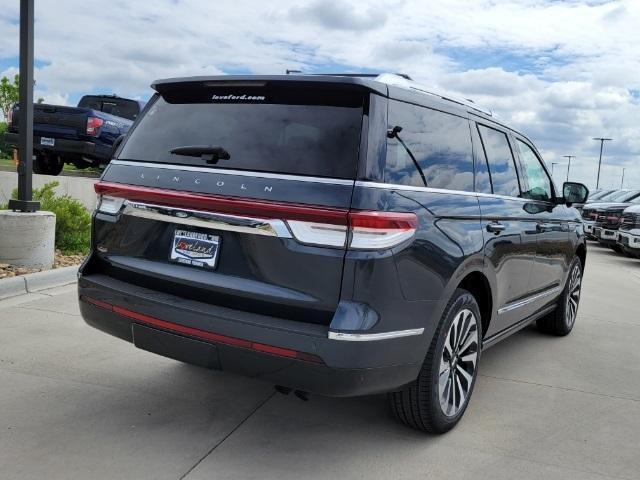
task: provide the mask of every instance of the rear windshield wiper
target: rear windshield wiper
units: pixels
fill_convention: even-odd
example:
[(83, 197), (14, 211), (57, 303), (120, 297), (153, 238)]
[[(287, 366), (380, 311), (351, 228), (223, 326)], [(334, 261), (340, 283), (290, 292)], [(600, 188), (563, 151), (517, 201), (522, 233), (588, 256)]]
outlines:
[(216, 163), (220, 160), (226, 160), (230, 159), (230, 154), (223, 147), (214, 145), (191, 145), (189, 146), (182, 146), (176, 147), (170, 150), (171, 154), (196, 157), (200, 157), (208, 163)]

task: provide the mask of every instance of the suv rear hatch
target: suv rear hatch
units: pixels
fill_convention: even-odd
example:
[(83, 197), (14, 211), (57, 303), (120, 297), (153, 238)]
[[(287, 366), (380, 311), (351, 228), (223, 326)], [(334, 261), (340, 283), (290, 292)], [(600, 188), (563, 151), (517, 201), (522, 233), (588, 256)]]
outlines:
[(298, 82), (216, 82), (164, 83), (156, 86), (158, 92), (95, 188), (102, 198), (95, 216), (92, 260), (85, 268), (85, 274), (103, 273), (127, 282), (196, 301), (294, 320), (329, 325), (339, 300), (352, 192), (357, 169), (363, 123), (369, 93), (361, 86), (337, 83), (333, 85), (302, 84)]

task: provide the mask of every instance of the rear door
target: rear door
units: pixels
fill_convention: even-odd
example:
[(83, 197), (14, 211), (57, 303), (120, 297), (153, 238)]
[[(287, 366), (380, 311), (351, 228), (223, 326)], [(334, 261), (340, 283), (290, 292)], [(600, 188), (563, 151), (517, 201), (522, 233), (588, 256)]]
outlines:
[(99, 260), (97, 269), (127, 282), (201, 301), (276, 317), (328, 325), (338, 304), (345, 251), (347, 212), (350, 206), (358, 159), (363, 116), (367, 96), (363, 90), (324, 87), (322, 91), (288, 85), (243, 82), (235, 86), (202, 85), (198, 88), (164, 85), (162, 95), (157, 95), (103, 176), (99, 189), (106, 198), (95, 220), (95, 249)]
[(495, 276), (496, 290), (495, 294), (497, 317), (491, 324), (487, 332), (487, 337), (499, 332), (522, 319), (523, 310), (518, 306), (530, 293), (529, 284), (536, 251), (536, 217), (525, 209), (526, 201), (522, 197), (514, 156), (507, 132), (496, 126), (477, 122), (474, 136), (481, 145), (476, 150), (479, 156), (478, 164), (485, 162), (488, 166), (488, 178), (483, 179), (481, 174), (476, 181), (476, 188), (490, 189), (490, 193), (479, 197), (485, 240), (485, 255), (490, 269)]

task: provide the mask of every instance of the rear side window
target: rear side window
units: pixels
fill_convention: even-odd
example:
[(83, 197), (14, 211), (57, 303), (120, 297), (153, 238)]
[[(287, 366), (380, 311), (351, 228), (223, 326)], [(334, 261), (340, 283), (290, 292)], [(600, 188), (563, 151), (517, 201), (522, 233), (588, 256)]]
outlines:
[(492, 194), (492, 188), (490, 175), (486, 158), (479, 135), (477, 128), (475, 126), (471, 129), (474, 145), (476, 150), (475, 155), (475, 192)]
[(389, 128), (400, 127), (400, 130), (388, 139), (385, 172), (385, 183), (468, 191), (473, 191), (474, 187), (472, 147), (468, 120), (454, 115), (397, 101), (389, 101)]
[(518, 197), (520, 194), (518, 179), (513, 156), (506, 134), (500, 131), (478, 124), (478, 128), (489, 167), (493, 189), (493, 193), (502, 195)]
[(540, 160), (531, 147), (520, 140), (517, 140), (518, 150), (519, 148), (521, 162), (524, 168), (522, 173), (523, 181), (523, 186), (522, 197), (535, 200), (548, 201), (552, 200), (552, 189), (550, 179), (543, 167)]
[[(233, 95), (212, 93), (203, 90), (202, 94), (192, 91), (156, 97), (124, 145), (118, 157), (122, 159), (279, 173), (355, 179), (362, 123), (363, 101), (362, 95), (347, 102), (333, 101), (331, 92), (325, 92), (318, 104), (305, 104), (311, 97), (307, 94), (293, 98), (289, 93), (255, 95), (258, 100), (247, 101), (240, 93)], [(230, 158), (213, 163), (197, 156), (171, 154), (170, 150), (181, 146), (219, 146), (229, 153)]]

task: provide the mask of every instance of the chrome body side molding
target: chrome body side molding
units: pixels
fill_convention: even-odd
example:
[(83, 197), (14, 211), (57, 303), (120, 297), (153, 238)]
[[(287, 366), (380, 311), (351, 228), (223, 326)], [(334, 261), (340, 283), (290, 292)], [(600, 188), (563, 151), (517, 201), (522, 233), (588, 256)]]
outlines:
[(525, 298), (508, 304), (498, 310), (498, 315), (523, 307), (531, 303), (541, 299), (545, 297), (554, 295), (559, 294), (562, 290), (561, 286), (557, 286)]

